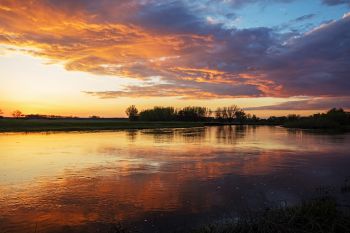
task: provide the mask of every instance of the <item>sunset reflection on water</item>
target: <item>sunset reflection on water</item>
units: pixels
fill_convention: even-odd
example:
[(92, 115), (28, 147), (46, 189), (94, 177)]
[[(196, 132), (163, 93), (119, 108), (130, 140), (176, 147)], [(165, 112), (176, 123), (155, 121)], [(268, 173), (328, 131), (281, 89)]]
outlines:
[(261, 208), (268, 203), (272, 204), (281, 200), (295, 203), (320, 185), (336, 184), (349, 175), (350, 156), (349, 152), (350, 134), (334, 135), (313, 134), (300, 131), (292, 131), (277, 127), (253, 127), (226, 126), (188, 129), (143, 130), (109, 132), (69, 133), (60, 133), (0, 134), (0, 226), (1, 232), (46, 232), (96, 232), (96, 229), (107, 229), (110, 224), (121, 222), (129, 226), (149, 231), (171, 229), (177, 226), (190, 226), (199, 222), (217, 218), (224, 214), (236, 214), (247, 208)]

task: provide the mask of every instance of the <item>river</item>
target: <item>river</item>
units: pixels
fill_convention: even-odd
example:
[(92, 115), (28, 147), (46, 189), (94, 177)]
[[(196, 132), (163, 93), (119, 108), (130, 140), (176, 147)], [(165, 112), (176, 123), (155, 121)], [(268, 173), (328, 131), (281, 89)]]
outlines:
[(299, 130), (289, 130), (281, 127), (259, 126), (224, 126), (183, 129), (144, 130), (98, 132), (20, 133), (0, 133), (0, 233), (17, 233), (40, 232), (46, 233), (95, 232), (109, 232), (112, 226), (120, 223), (130, 229), (141, 232), (164, 232), (187, 228), (222, 219), (235, 217), (245, 212), (258, 210), (273, 206), (292, 205), (312, 196), (324, 188), (332, 192), (350, 176), (350, 134), (320, 134)]

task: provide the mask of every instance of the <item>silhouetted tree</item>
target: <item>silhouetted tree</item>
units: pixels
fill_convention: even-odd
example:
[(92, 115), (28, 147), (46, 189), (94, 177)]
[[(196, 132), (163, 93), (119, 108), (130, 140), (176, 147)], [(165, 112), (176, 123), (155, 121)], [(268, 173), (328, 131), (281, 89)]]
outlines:
[(258, 122), (260, 120), (254, 113), (251, 118), (251, 121), (256, 122)]
[(235, 118), (235, 114), (238, 109), (239, 108), (235, 105), (234, 105), (227, 107), (227, 117), (230, 121), (234, 119)]
[(227, 120), (228, 118), (228, 108), (227, 107), (223, 107), (222, 110), (222, 114), (221, 112), (222, 118)]
[(222, 110), (219, 106), (216, 110), (215, 115), (216, 119), (222, 119), (223, 118), (222, 115)]
[(336, 109), (337, 108), (332, 108), (326, 113), (325, 117), (330, 120), (333, 121), (334, 121), (342, 125), (343, 125), (350, 121), (349, 116), (342, 108)]
[(211, 117), (213, 115), (213, 111), (210, 109), (208, 109), (208, 117)]
[(128, 107), (125, 112), (126, 112), (126, 113), (130, 120), (135, 121), (133, 120), (137, 120), (138, 116), (137, 113), (138, 115), (138, 111), (136, 107), (134, 106), (136, 105), (132, 105)]
[(274, 125), (278, 125), (283, 124), (286, 122), (287, 118), (286, 116), (276, 117), (277, 116), (272, 116), (267, 119), (267, 123)]
[(178, 112), (178, 116), (179, 120), (190, 121), (194, 121), (205, 120), (208, 116), (209, 109), (205, 108), (206, 107), (189, 106), (182, 109)]
[(3, 118), (2, 113), (3, 115), (3, 112), (0, 108), (0, 118)]
[(157, 107), (157, 106), (152, 109), (149, 109), (141, 111), (139, 116), (140, 120), (151, 121), (169, 121), (176, 120), (177, 118), (177, 114), (176, 110), (172, 107)]
[(241, 123), (244, 123), (247, 118), (246, 113), (241, 109), (239, 109), (235, 111), (235, 117), (237, 120), (238, 121)]
[(287, 121), (296, 121), (300, 119), (301, 118), (300, 115), (293, 114), (289, 114), (287, 117)]
[(18, 110), (15, 110), (12, 114), (13, 117), (15, 118), (19, 118), (23, 116), (22, 112)]
[(228, 107), (217, 108), (215, 116), (216, 116), (216, 119), (226, 121), (230, 121), (230, 122), (235, 120), (238, 121), (243, 122), (247, 117), (244, 111), (236, 106), (237, 105), (233, 105)]

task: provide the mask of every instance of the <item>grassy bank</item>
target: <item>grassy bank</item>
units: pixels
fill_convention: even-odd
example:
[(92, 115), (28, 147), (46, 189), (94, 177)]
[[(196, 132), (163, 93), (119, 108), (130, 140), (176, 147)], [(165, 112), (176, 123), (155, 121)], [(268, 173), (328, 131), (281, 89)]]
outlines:
[(348, 213), (339, 210), (336, 201), (330, 198), (321, 199), (309, 201), (293, 207), (274, 209), (268, 210), (262, 214), (254, 216), (248, 216), (235, 220), (227, 220), (222, 222), (211, 224), (189, 232), (192, 233), (248, 233), (252, 232), (257, 233), (300, 233), (304, 232), (313, 233), (337, 233), (350, 232), (350, 217)]
[(350, 131), (350, 113), (346, 112), (342, 109), (333, 108), (326, 113), (322, 113), (315, 114), (311, 116), (306, 117), (302, 117), (295, 115), (291, 115), (285, 119), (282, 123), (284, 127), (291, 128), (309, 129), (313, 129), (327, 131)]
[[(266, 207), (265, 211), (257, 210), (247, 210), (245, 214), (241, 212), (240, 217), (227, 217), (202, 225), (196, 227), (192, 229), (171, 229), (166, 232), (179, 233), (341, 233), (350, 232), (350, 207), (349, 203), (350, 185), (350, 179), (346, 178), (341, 186), (321, 186), (315, 190), (314, 198), (307, 199), (295, 205), (289, 205), (285, 202), (282, 207)], [(120, 225), (116, 225), (109, 233), (137, 233), (128, 230)]]
[(11, 119), (5, 118), (0, 120), (0, 132), (29, 132), (52, 131), (89, 131), (108, 130), (131, 129), (145, 129), (168, 128), (177, 128), (200, 127), (206, 125), (202, 122), (154, 122), (132, 121), (117, 119), (118, 120), (110, 119)]
[(343, 125), (335, 121), (333, 121), (326, 119), (318, 118), (320, 119), (302, 119), (295, 121), (287, 122), (283, 124), (284, 127), (289, 128), (309, 129), (323, 130), (330, 131), (350, 131), (350, 125)]
[[(341, 233), (350, 232), (350, 216), (348, 211), (340, 210), (339, 206), (335, 200), (331, 198), (321, 198), (319, 199), (311, 200), (292, 207), (279, 208), (266, 210), (264, 213), (251, 213), (238, 219), (225, 219), (191, 230), (169, 230), (169, 232), (180, 233)], [(134, 233), (119, 225), (115, 225), (108, 233)]]

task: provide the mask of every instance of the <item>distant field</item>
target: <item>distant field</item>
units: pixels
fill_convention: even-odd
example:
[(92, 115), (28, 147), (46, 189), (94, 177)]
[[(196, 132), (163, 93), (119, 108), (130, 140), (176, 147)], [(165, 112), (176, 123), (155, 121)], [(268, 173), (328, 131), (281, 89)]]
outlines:
[(144, 129), (167, 128), (176, 128), (199, 127), (204, 126), (204, 122), (152, 122), (132, 121), (120, 119), (52, 119), (10, 119), (0, 119), (0, 132), (28, 132), (51, 131), (83, 131), (106, 130), (131, 129)]

